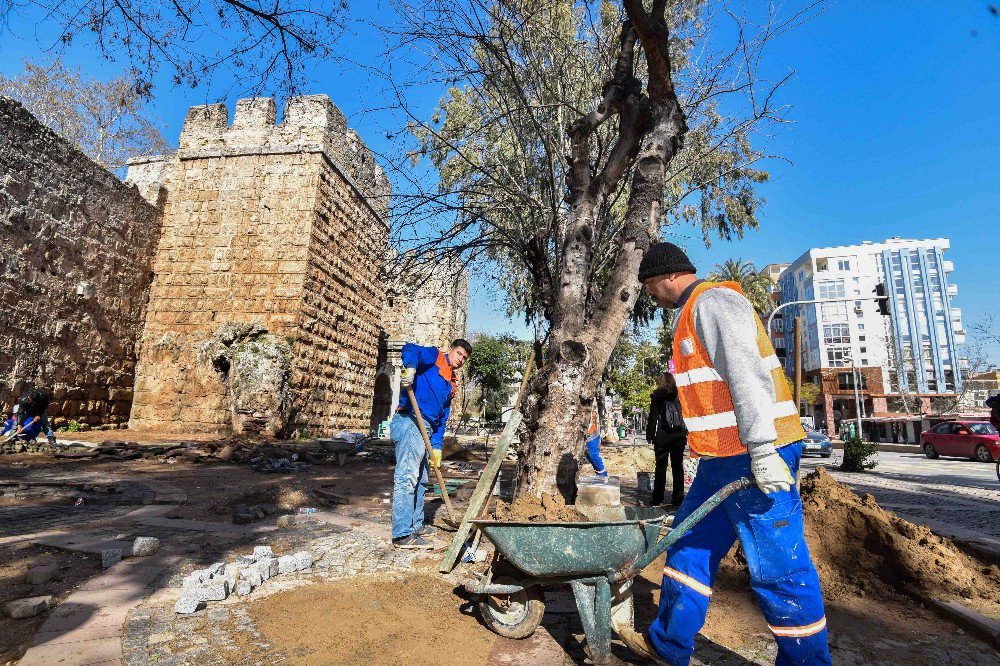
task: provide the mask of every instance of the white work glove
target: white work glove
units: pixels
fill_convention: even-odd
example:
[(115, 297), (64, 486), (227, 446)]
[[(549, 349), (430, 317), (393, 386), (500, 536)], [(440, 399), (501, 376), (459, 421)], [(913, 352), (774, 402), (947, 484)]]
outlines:
[(753, 457), (751, 463), (751, 470), (758, 487), (764, 494), (768, 494), (780, 491), (788, 491), (794, 483), (789, 467), (777, 452), (770, 452), (757, 457)]
[(406, 367), (404, 367), (401, 372), (400, 379), (401, 387), (404, 391), (407, 387), (412, 387), (415, 376), (415, 369)]

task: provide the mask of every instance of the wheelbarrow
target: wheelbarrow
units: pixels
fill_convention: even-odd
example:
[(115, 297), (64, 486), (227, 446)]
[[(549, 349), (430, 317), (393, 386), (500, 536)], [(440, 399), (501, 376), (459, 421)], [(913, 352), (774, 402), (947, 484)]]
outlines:
[(752, 486), (752, 480), (742, 478), (720, 489), (686, 519), (672, 528), (664, 528), (665, 510), (654, 508), (624, 507), (625, 519), (595, 522), (543, 523), (473, 521), (485, 537), (491, 541), (502, 559), (493, 563), (483, 580), (467, 583), (464, 589), (479, 596), (479, 612), (485, 624), (498, 635), (511, 638), (527, 638), (537, 629), (545, 612), (542, 586), (567, 583), (571, 586), (584, 629), (590, 658), (599, 665), (610, 657), (611, 627), (632, 626), (631, 582), (633, 578), (696, 524), (734, 492)]

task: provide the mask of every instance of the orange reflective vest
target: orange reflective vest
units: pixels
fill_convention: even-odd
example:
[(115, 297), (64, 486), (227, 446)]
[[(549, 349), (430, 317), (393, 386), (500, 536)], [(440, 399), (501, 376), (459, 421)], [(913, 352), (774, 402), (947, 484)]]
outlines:
[[(703, 282), (696, 287), (681, 310), (673, 342), (674, 373), (692, 455), (724, 457), (747, 453), (747, 448), (740, 438), (732, 396), (729, 388), (715, 368), (707, 351), (697, 335), (694, 324), (694, 306), (700, 295), (711, 288), (729, 288), (743, 294), (739, 284), (734, 282)], [(755, 315), (757, 327), (757, 346), (762, 360), (771, 373), (774, 389), (774, 422), (777, 438), (774, 445), (778, 447), (804, 439), (805, 434), (782, 367), (760, 318)]]

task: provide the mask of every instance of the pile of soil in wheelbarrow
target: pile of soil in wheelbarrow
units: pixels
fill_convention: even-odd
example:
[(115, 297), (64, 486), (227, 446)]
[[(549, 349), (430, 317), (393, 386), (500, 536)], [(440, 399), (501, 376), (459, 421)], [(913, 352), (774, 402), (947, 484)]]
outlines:
[(540, 497), (522, 496), (517, 498), (510, 505), (499, 501), (494, 512), (494, 519), (503, 522), (520, 522), (541, 523), (564, 522), (588, 522), (590, 519), (571, 505), (567, 505), (561, 496), (544, 493)]
[(395, 580), (367, 576), (302, 587), (274, 594), (252, 604), (249, 609), (255, 625), (271, 645), (268, 649), (246, 642), (229, 663), (271, 663), (275, 654), (281, 652), (293, 664), (323, 666), (333, 664), (416, 665), (439, 666), (446, 664), (485, 664), (496, 636), (478, 622), (475, 616), (460, 611), (466, 600), (454, 594), (454, 586), (438, 577), (418, 574)]

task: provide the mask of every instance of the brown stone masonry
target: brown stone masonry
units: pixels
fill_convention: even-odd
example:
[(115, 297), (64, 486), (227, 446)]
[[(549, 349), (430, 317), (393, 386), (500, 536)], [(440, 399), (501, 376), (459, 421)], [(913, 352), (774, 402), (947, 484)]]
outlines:
[[(16, 102), (0, 96), (0, 348), (0, 402), (5, 412), (22, 389), (32, 385), (46, 386), (55, 395), (48, 412), (56, 427), (71, 419), (90, 424), (122, 424), (128, 419), (136, 361), (136, 343), (140, 336), (151, 275), (151, 263), (159, 232), (157, 210), (138, 193), (43, 125)], [(155, 202), (159, 194), (154, 186), (145, 193)]]

